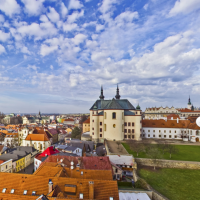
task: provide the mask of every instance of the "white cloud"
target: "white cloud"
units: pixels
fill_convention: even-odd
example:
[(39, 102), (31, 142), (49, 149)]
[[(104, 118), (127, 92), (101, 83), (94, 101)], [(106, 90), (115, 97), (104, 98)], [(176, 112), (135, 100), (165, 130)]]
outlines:
[(16, 0), (0, 0), (0, 10), (4, 12), (4, 13), (10, 17), (12, 17), (12, 15), (20, 12), (20, 7), (17, 3)]
[(23, 4), (24, 2), (25, 8), (25, 12), (29, 14), (30, 15), (40, 15), (41, 13), (44, 8), (43, 3), (45, 0), (22, 0)]
[(173, 8), (170, 10), (169, 15), (172, 16), (173, 16), (180, 13), (186, 14), (191, 12), (200, 8), (200, 1), (198, 0), (177, 0)]
[(145, 4), (143, 8), (146, 10), (148, 9), (149, 5), (150, 4)]
[(50, 7), (49, 8), (50, 12), (48, 13), (47, 14), (48, 18), (53, 22), (55, 23), (60, 20), (60, 16), (59, 15), (54, 8)]
[(54, 69), (53, 65), (50, 65), (50, 69), (53, 70)]
[(10, 33), (4, 33), (4, 32), (0, 30), (0, 41), (4, 42), (8, 40), (10, 37)]
[(4, 46), (3, 47), (0, 43), (0, 54), (4, 53), (5, 51), (6, 53)]
[(96, 26), (96, 31), (98, 32), (104, 29), (104, 25), (98, 24)]
[(135, 12), (128, 11), (124, 12), (119, 15), (115, 18), (115, 21), (118, 23), (123, 23), (124, 24), (126, 22), (132, 22), (133, 19), (137, 19), (139, 16), (138, 17), (138, 12)]
[(111, 7), (112, 9), (113, 4), (119, 3), (118, 2), (118, 0), (103, 0), (103, 2), (100, 8), (99, 9), (102, 13), (106, 13), (106, 12), (110, 11)]
[(45, 56), (57, 50), (58, 48), (58, 46), (48, 46), (44, 44), (41, 45), (40, 54), (43, 56)]
[(83, 6), (80, 2), (79, 0), (70, 0), (68, 7), (68, 9), (79, 9), (83, 7)]
[(49, 21), (46, 15), (41, 15), (40, 17), (40, 21), (44, 22), (48, 22)]
[(64, 3), (62, 1), (61, 6), (61, 14), (64, 19), (67, 14), (68, 12), (68, 9), (66, 8)]
[(86, 35), (82, 34), (78, 34), (71, 40), (73, 41), (75, 45), (77, 45), (83, 42), (84, 42), (84, 40), (88, 37)]
[(26, 46), (24, 46), (21, 48), (21, 52), (27, 54), (29, 54), (30, 56), (31, 53)]
[(28, 65), (27, 69), (31, 69), (36, 71), (38, 71), (36, 70), (40, 68), (34, 65)]
[(83, 16), (84, 16), (84, 10), (81, 10), (81, 12), (76, 12), (78, 11), (73, 12), (70, 16), (69, 14), (68, 17), (67, 22), (69, 23), (73, 23), (74, 22), (79, 18)]
[(76, 23), (71, 24), (65, 23), (63, 25), (63, 29), (66, 33), (67, 32), (71, 31), (77, 28), (78, 27)]

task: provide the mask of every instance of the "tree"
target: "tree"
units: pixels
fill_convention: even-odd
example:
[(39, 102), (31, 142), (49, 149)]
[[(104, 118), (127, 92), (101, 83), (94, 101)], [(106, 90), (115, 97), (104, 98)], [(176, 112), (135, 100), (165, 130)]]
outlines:
[(119, 148), (119, 147), (121, 143), (122, 142), (118, 141), (116, 143), (118, 146), (118, 150)]
[(178, 153), (178, 150), (175, 145), (168, 145), (168, 147), (167, 151), (168, 151), (170, 155), (170, 157), (171, 159), (171, 155), (174, 154)]
[(162, 155), (160, 151), (156, 146), (152, 146), (148, 151), (147, 153), (148, 157), (152, 159), (154, 166), (154, 171), (156, 169), (156, 165), (158, 165), (159, 161), (160, 158), (161, 160), (162, 156)]
[(81, 129), (77, 127), (75, 127), (72, 131), (71, 138), (80, 138), (81, 136)]
[(160, 150), (161, 150), (163, 154), (168, 150), (168, 146), (169, 146), (167, 142), (165, 141), (161, 141), (163, 140), (159, 141), (158, 140), (158, 145), (157, 145)]
[(133, 141), (130, 141), (129, 145), (131, 150), (135, 151), (137, 153), (137, 157), (138, 156), (140, 152), (144, 152), (146, 148), (145, 149), (145, 145), (139, 142), (135, 141), (131, 140)]
[(81, 117), (81, 118), (79, 123), (82, 124), (86, 119), (87, 121), (87, 117), (84, 113)]

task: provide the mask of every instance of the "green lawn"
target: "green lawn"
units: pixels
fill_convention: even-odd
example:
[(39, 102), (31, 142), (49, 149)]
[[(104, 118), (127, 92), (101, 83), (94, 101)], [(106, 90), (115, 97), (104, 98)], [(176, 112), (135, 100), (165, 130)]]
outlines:
[(161, 169), (154, 171), (143, 168), (138, 171), (140, 177), (145, 179), (147, 182), (149, 184), (156, 190), (171, 200), (196, 200), (200, 199), (200, 192), (199, 188), (200, 182), (200, 170), (178, 169)]
[[(171, 160), (175, 160), (192, 161), (196, 161), (200, 162), (200, 146), (186, 145), (174, 145), (177, 147), (178, 151), (178, 153), (173, 155), (172, 153), (172, 157)], [(122, 143), (123, 145), (126, 149), (128, 153), (133, 155), (136, 159), (137, 158), (137, 154), (130, 149), (128, 144), (126, 143)], [(148, 157), (145, 152), (140, 152), (138, 158), (148, 158)], [(163, 155), (163, 159), (167, 159), (170, 160), (170, 154), (168, 153), (164, 153)], [(152, 145), (154, 145), (153, 143)]]

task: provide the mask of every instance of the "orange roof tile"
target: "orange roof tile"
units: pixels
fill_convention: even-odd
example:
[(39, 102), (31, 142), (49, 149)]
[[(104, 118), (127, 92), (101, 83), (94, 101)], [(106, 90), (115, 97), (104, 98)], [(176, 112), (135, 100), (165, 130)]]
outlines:
[(25, 140), (40, 141), (49, 141), (49, 140), (45, 134), (29, 134), (26, 138)]
[(88, 119), (83, 122), (83, 124), (86, 123), (90, 123), (90, 116)]

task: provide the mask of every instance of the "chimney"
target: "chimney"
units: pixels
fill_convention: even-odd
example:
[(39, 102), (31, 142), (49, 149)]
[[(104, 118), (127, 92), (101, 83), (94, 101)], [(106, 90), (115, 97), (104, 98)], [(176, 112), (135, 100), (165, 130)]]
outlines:
[(51, 179), (49, 179), (49, 184), (48, 182), (49, 189), (48, 193), (49, 191), (49, 193), (53, 191), (53, 183)]
[(179, 118), (177, 118), (177, 125), (179, 122)]
[(78, 163), (80, 167), (81, 164), (81, 158), (78, 158)]
[(93, 181), (89, 181), (89, 199), (94, 199), (94, 182)]

